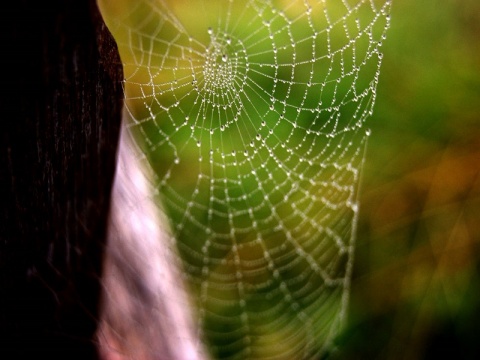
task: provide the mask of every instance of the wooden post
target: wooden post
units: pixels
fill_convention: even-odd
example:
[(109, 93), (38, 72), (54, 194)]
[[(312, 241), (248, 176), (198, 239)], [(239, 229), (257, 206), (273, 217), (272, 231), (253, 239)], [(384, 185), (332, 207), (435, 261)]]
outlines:
[(23, 0), (10, 2), (0, 16), (0, 45), (2, 49), (2, 67), (0, 71), (0, 277), (0, 359), (23, 358), (28, 354), (43, 355), (48, 359), (97, 358), (95, 332), (97, 327), (101, 264), (104, 254), (108, 211), (113, 178), (122, 107), (122, 69), (115, 43), (100, 16), (95, 0), (83, 1), (68, 0), (48, 1)]

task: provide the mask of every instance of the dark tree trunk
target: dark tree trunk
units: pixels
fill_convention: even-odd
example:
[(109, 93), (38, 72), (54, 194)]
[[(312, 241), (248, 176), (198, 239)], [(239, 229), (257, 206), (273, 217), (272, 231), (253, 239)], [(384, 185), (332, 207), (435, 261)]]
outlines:
[(97, 357), (94, 336), (97, 324), (101, 265), (104, 252), (107, 218), (121, 117), (122, 97), (122, 70), (115, 43), (100, 17), (95, 1), (51, 1), (22, 0), (10, 1), (1, 13), (0, 27), (2, 67), (0, 78), (0, 117), (1, 121), (0, 146), (0, 359), (10, 359), (26, 353), (46, 355), (47, 359), (57, 358), (68, 359), (76, 358), (89, 359)]

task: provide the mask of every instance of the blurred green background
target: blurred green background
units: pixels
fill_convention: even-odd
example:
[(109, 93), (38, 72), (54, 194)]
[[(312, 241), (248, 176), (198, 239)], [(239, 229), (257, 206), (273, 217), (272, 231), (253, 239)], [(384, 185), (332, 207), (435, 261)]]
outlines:
[(360, 194), (360, 213), (348, 324), (337, 341), (340, 350), (335, 356), (344, 359), (427, 359), (440, 357), (470, 359), (480, 357), (480, 161), (480, 0), (393, 0), (391, 28), (382, 48), (384, 55), (374, 114), (365, 125), (373, 131), (369, 141)]
[(361, 205), (349, 321), (349, 325), (339, 341), (342, 349), (340, 357), (351, 359), (423, 359), (438, 358), (472, 359), (480, 357), (480, 66), (480, 0), (393, 0), (391, 27), (383, 49), (385, 55), (381, 74), (375, 111), (367, 126), (372, 129), (361, 189)]

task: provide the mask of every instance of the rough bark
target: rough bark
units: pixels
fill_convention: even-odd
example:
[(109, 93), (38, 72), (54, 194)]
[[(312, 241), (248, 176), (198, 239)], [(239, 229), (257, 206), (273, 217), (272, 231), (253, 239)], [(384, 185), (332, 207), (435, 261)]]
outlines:
[(94, 336), (97, 327), (101, 263), (103, 257), (109, 204), (121, 118), (122, 92), (122, 70), (115, 43), (100, 17), (95, 1), (46, 1), (24, 0), (10, 2), (1, 14), (0, 31), (3, 67), (0, 79), (0, 104), (2, 129), (0, 133), (0, 318), (0, 359), (19, 358), (27, 353), (46, 355), (48, 359), (97, 358)]

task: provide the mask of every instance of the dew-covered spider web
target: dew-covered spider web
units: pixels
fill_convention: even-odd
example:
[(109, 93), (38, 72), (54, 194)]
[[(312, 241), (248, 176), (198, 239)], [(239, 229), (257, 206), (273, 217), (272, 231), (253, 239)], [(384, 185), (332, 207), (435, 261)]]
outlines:
[(332, 344), (344, 322), (349, 291), (358, 208), (358, 186), (369, 131), (365, 124), (373, 109), (382, 56), (381, 49), (389, 23), (390, 0), (266, 0), (124, 1), (110, 21), (124, 62), (127, 125), (142, 152), (138, 155), (154, 172), (155, 195), (165, 211), (196, 307), (196, 322), (214, 358), (238, 358), (307, 359), (320, 357)]

